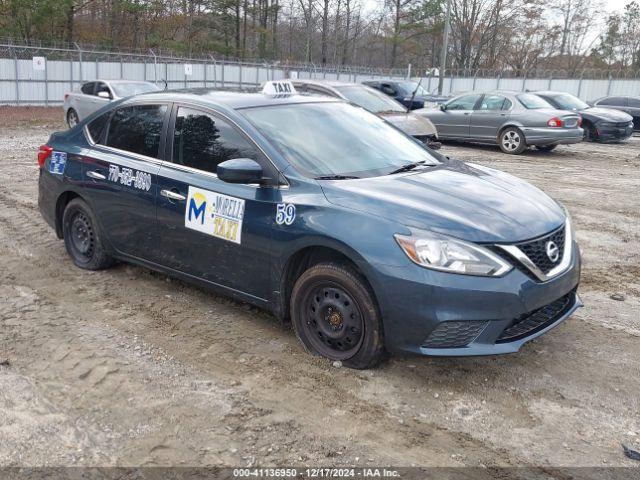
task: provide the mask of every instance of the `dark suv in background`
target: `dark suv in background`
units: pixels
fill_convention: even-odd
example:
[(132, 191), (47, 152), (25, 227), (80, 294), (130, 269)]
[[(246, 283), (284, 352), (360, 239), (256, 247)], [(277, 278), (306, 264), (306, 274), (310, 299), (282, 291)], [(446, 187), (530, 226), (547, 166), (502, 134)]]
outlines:
[(640, 96), (608, 96), (599, 99), (593, 102), (593, 106), (605, 107), (623, 111), (627, 113), (633, 117), (634, 125), (634, 130), (640, 130)]
[(416, 82), (408, 81), (396, 81), (386, 80), (384, 81), (368, 81), (362, 82), (363, 84), (381, 91), (402, 104), (406, 107), (412, 110), (420, 108), (425, 108), (434, 107), (447, 101), (450, 97), (434, 95), (430, 93), (421, 85)]

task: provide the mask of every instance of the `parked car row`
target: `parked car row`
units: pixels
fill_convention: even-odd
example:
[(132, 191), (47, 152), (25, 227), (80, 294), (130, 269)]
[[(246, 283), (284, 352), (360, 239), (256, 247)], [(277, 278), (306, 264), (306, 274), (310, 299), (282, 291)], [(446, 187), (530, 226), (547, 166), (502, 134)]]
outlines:
[[(430, 94), (420, 83), (408, 81), (368, 81), (361, 84), (325, 80), (295, 79), (291, 84), (302, 94), (326, 96), (346, 100), (382, 117), (401, 130), (435, 149), (440, 147), (439, 139), (498, 145), (504, 153), (519, 154), (529, 147), (534, 147), (542, 151), (551, 151), (559, 145), (577, 143), (583, 141), (624, 141), (632, 135), (635, 126), (640, 125), (640, 97), (605, 97), (595, 101), (593, 106), (568, 93), (549, 91), (524, 92), (498, 91), (465, 93), (452, 98)], [(148, 82), (98, 80), (84, 83), (78, 91), (65, 95), (64, 108), (66, 121), (70, 127), (111, 101), (140, 93), (160, 90), (155, 84)]]

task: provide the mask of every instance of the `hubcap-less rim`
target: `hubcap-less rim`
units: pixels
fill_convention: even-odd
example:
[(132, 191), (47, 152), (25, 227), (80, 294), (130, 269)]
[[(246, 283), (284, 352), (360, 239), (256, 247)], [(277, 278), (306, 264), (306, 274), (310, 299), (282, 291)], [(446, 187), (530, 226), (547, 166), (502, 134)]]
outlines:
[(313, 288), (304, 300), (304, 315), (302, 325), (309, 340), (319, 354), (334, 360), (344, 360), (350, 358), (359, 350), (364, 337), (363, 318), (360, 309), (352, 296), (341, 287), (335, 284), (324, 283)]
[(69, 114), (69, 123), (70, 127), (74, 127), (78, 122), (77, 114), (73, 111), (72, 110)]
[(74, 249), (81, 256), (87, 259), (91, 258), (94, 248), (94, 232), (90, 221), (86, 215), (82, 212), (77, 212), (71, 220), (70, 231), (71, 243)]
[(511, 130), (504, 133), (502, 140), (502, 144), (505, 149), (509, 151), (513, 151), (517, 149), (520, 145), (521, 139), (519, 135), (516, 131)]

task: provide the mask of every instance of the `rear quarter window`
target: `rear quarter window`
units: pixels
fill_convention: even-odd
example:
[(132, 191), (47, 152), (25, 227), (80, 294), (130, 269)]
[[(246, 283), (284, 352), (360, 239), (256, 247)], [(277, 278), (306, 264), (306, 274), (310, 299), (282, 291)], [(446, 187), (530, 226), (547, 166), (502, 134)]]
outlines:
[(109, 119), (111, 112), (108, 112), (93, 120), (87, 125), (87, 129), (89, 133), (90, 139), (93, 143), (100, 143), (102, 139), (104, 131)]
[(167, 105), (136, 105), (117, 109), (113, 114), (110, 121), (105, 144), (110, 147), (154, 158), (158, 156), (159, 147), (163, 124), (167, 109)]

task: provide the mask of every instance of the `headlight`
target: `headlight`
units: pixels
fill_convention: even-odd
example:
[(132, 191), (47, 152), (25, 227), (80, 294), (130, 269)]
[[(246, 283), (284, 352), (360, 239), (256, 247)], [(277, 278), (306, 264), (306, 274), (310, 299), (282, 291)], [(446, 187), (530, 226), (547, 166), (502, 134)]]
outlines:
[(415, 229), (412, 236), (407, 236), (398, 234), (394, 235), (397, 242), (410, 259), (417, 264), (424, 267), (446, 272), (471, 275), (499, 277), (510, 271), (513, 267), (501, 258), (485, 248), (440, 234)]

